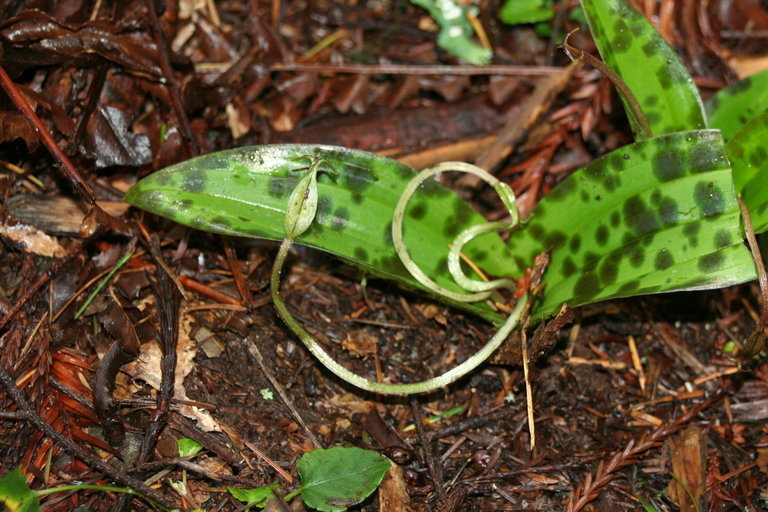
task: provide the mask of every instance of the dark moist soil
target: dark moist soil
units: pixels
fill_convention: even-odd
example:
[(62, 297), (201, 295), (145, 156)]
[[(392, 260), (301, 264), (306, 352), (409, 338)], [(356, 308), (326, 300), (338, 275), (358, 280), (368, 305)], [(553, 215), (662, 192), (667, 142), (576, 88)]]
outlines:
[[(122, 193), (141, 176), (194, 155), (257, 143), (295, 142), (334, 143), (394, 156), (420, 168), (445, 159), (473, 160), (482, 144), (520, 111), (540, 78), (524, 75), (502, 77), (344, 73), (337, 64), (460, 65), (436, 46), (436, 36), (426, 12), (406, 2), (168, 2), (159, 6), (143, 0), (116, 3), (69, 0), (52, 3), (19, 0), (0, 3), (0, 62), (24, 96), (35, 103), (42, 122), (108, 211), (127, 220), (136, 238), (105, 230), (81, 241), (77, 236), (83, 215), (70, 179), (64, 177), (28, 117), (21, 115), (7, 95), (0, 98), (0, 159), (19, 167), (0, 173), (0, 222), (34, 226), (56, 237), (63, 251), (47, 258), (42, 245), (0, 236), (0, 358), (35, 412), (82, 448), (154, 485), (173, 507), (211, 511), (244, 510), (225, 487), (253, 488), (278, 481), (287, 492), (297, 487), (296, 460), (317, 446), (357, 446), (379, 451), (396, 463), (380, 490), (352, 511), (630, 510), (689, 511), (768, 510), (768, 365), (758, 362), (751, 373), (737, 372), (721, 350), (729, 341), (745, 339), (753, 329), (760, 293), (755, 284), (714, 291), (641, 297), (578, 308), (573, 321), (554, 335), (529, 367), (536, 440), (532, 450), (518, 337), (510, 340), (493, 361), (448, 388), (413, 399), (368, 395), (329, 375), (277, 318), (269, 297), (269, 275), (277, 247), (272, 243), (220, 237), (188, 229), (122, 205)], [(412, 382), (436, 376), (472, 355), (494, 332), (489, 323), (362, 274), (316, 251), (295, 247), (284, 272), (283, 293), (291, 311), (340, 362), (357, 373), (391, 382)], [(610, 82), (593, 71), (577, 73), (493, 172), (512, 185), (526, 212), (565, 175), (596, 157), (633, 140)], [(717, 2), (694, 18), (666, 2), (634, 2), (664, 14), (663, 26), (708, 96), (735, 76), (712, 48), (727, 48), (743, 61), (760, 52), (760, 41), (747, 38), (743, 29), (766, 31), (768, 14), (758, 2), (747, 2), (747, 18), (730, 2)], [(21, 465), (33, 489), (75, 483), (114, 483), (116, 478), (70, 455), (24, 419), (29, 415), (5, 394), (0, 429), (0, 462), (4, 472)], [(159, 318), (174, 293), (149, 252), (150, 236), (156, 236), (168, 267), (183, 280), (186, 298), (167, 317), (173, 326), (178, 313), (182, 354), (175, 366), (187, 398), (155, 409), (160, 370), (139, 365), (160, 359), (148, 350), (167, 339)], [(568, 59), (532, 26), (505, 26), (495, 17), (500, 5), (484, 3), (478, 18), (495, 48), (497, 65), (565, 66)], [(113, 493), (84, 491), (45, 496), (44, 511), (148, 509), (140, 499), (121, 503)], [(94, 412), (95, 370), (110, 347), (119, 348), (113, 410)], [(166, 482), (181, 479), (176, 439), (195, 438), (206, 450), (186, 465), (188, 495), (182, 499)], [(76, 319), (75, 314), (97, 280), (135, 245), (137, 252)], [(493, 219), (504, 215), (492, 193), (460, 183), (460, 193)], [(192, 404), (207, 412), (220, 431), (210, 432), (181, 413)], [(111, 418), (128, 432), (124, 443), (113, 448), (102, 439), (112, 434), (99, 423)], [(573, 30), (578, 23), (560, 15), (550, 22), (556, 32)], [(595, 52), (585, 27), (572, 38), (573, 45)], [(131, 472), (142, 438), (151, 445), (138, 472)], [(728, 39), (704, 42), (702, 22)], [(274, 70), (292, 63), (315, 64), (317, 71)], [(413, 421), (448, 413), (417, 430)], [(570, 14), (576, 2), (554, 2)], [(160, 435), (152, 434), (151, 418), (159, 419)]]

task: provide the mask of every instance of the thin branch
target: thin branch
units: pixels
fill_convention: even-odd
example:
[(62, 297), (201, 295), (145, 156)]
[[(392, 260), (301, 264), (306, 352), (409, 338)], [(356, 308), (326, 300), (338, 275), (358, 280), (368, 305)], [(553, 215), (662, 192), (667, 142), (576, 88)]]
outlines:
[(435, 458), (431, 449), (431, 445), (425, 431), (423, 423), (424, 420), (420, 403), (417, 398), (412, 398), (410, 402), (413, 415), (414, 422), (416, 426), (418, 437), (423, 453), (424, 458), (434, 486), (440, 501), (444, 501), (446, 498), (445, 486), (438, 466), (438, 462)]
[(248, 350), (267, 379), (277, 392), (279, 397), (290, 413), (304, 431), (307, 436), (314, 445), (318, 448), (323, 448), (322, 444), (309, 427), (288, 396), (284, 389), (276, 379), (267, 365), (256, 342), (252, 341), (248, 346)]
[(758, 278), (762, 301), (762, 310), (758, 327), (764, 329), (768, 323), (768, 277), (760, 250), (756, 238), (749, 210), (740, 196), (737, 196), (737, 201), (740, 208), (747, 240), (749, 246), (753, 257)]
[(619, 91), (623, 98), (625, 99), (631, 113), (643, 131), (645, 137), (651, 137), (652, 133), (646, 117), (638, 101), (629, 86), (622, 80), (620, 76), (602, 61), (590, 54), (568, 44), (568, 33), (562, 46), (569, 58), (576, 60), (580, 60), (597, 69), (606, 76)]
[(57, 144), (45, 126), (32, 107), (2, 66), (0, 64), (0, 84), (16, 107), (22, 112), (35, 127), (41, 140), (52, 155), (59, 163), (65, 175), (69, 180), (76, 192), (86, 200), (88, 204), (95, 205), (95, 196), (89, 185), (85, 182), (69, 159)]
[(289, 62), (275, 63), (269, 66), (270, 71), (291, 71), (325, 73), (339, 73), (368, 75), (381, 74), (408, 75), (442, 75), (483, 76), (494, 75), (539, 77), (555, 75), (562, 71), (562, 67), (534, 66), (491, 65), (486, 66), (410, 65), (389, 64), (371, 65), (341, 64), (332, 65), (328, 64), (314, 64)]

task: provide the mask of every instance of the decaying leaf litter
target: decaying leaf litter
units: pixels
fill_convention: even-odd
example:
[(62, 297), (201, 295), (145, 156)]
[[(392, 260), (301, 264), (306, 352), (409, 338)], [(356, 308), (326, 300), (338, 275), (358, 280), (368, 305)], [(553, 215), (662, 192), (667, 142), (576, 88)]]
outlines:
[[(50, 262), (34, 254), (37, 248), (4, 240), (3, 359), (32, 404), (52, 427), (85, 444), (111, 451), (93, 427), (98, 421), (90, 405), (97, 359), (116, 339), (108, 324), (134, 330), (143, 350), (128, 378), (120, 373), (114, 397), (133, 412), (125, 417), (132, 442), (155, 444), (146, 431), (154, 409), (148, 382), (159, 380), (160, 351), (148, 354), (160, 324), (156, 312), (171, 292), (150, 293), (151, 284), (177, 273), (187, 299), (180, 313), (179, 349), (195, 355), (178, 361), (176, 372), (184, 375), (185, 403), (170, 402), (170, 423), (145, 459), (177, 458), (175, 437), (197, 437), (208, 453), (187, 476), (191, 503), (237, 508), (225, 486), (255, 487), (277, 481), (280, 468), (290, 477), (300, 454), (316, 445), (355, 445), (378, 449), (400, 464), (401, 476), (362, 508), (375, 511), (379, 502), (416, 510), (564, 509), (569, 501), (575, 509), (592, 499), (596, 509), (697, 509), (685, 499), (703, 494), (712, 510), (760, 508), (765, 478), (764, 371), (732, 375), (721, 347), (749, 335), (758, 294), (752, 285), (715, 292), (635, 299), (580, 309), (573, 324), (555, 336), (558, 346), (532, 368), (538, 449), (530, 454), (521, 373), (515, 344), (500, 352), (500, 361), (445, 391), (411, 403), (360, 395), (330, 379), (281, 327), (269, 305), (267, 284), (274, 247), (241, 239), (233, 243), (145, 217), (146, 233), (158, 232), (169, 272), (146, 252), (147, 242), (77, 322), (68, 301), (87, 281), (110, 270), (127, 249), (128, 238), (105, 234), (81, 246), (70, 236), (80, 228), (47, 228), (69, 252), (46, 278)], [(456, 64), (437, 48), (426, 13), (408, 5), (359, 7), (343, 4), (292, 6), (223, 4), (199, 6), (185, 4), (154, 18), (145, 1), (101, 8), (99, 22), (88, 22), (93, 6), (62, 4), (57, 12), (9, 12), (1, 29), (6, 68), (100, 201), (118, 200), (134, 178), (194, 154), (256, 143), (289, 141), (332, 142), (402, 157), (423, 167), (445, 159), (476, 159), (519, 113), (536, 112), (511, 157), (497, 156), (496, 173), (509, 181), (528, 210), (564, 175), (632, 139), (609, 83), (595, 72), (579, 71), (543, 109), (531, 109), (530, 90), (568, 61), (530, 28), (502, 26), (491, 12), (481, 17), (500, 63), (526, 64), (525, 74), (480, 76), (383, 74), (385, 59), (417, 65)], [(305, 251), (296, 253), (284, 293), (293, 310), (346, 366), (403, 381), (436, 374), (471, 355), (491, 333), (485, 323), (371, 279), (364, 288), (358, 272)], [(737, 16), (724, 7), (678, 13), (663, 1), (652, 14), (663, 34), (685, 52), (701, 87), (710, 92), (732, 78), (725, 63), (742, 70), (759, 48)], [(38, 143), (34, 131), (20, 129), (23, 140), (3, 145), (4, 157), (22, 171), (3, 173), (5, 217), (36, 227), (42, 219), (55, 223), (62, 213), (44, 201), (70, 195), (43, 149), (28, 153)], [(22, 464), (40, 486), (104, 477), (104, 470), (62, 456), (60, 443), (50, 443), (18, 417), (4, 424), (4, 467)], [(47, 498), (46, 508), (68, 510), (80, 503), (107, 510), (114, 496), (84, 492)], [(305, 428), (280, 404), (246, 343), (255, 340), (278, 386), (292, 403)], [(465, 187), (465, 194), (486, 210), (498, 204), (485, 191)], [(29, 218), (15, 218), (12, 200), (38, 204)], [(451, 413), (414, 434), (413, 417)], [(208, 411), (224, 434), (202, 435), (203, 411)], [(372, 65), (377, 74), (340, 72), (339, 63)], [(699, 462), (681, 476), (680, 453), (694, 460), (697, 445)], [(140, 473), (145, 478), (174, 463), (155, 462)], [(9, 102), (6, 127), (18, 126), (19, 117)], [(574, 45), (589, 50), (589, 38), (582, 31)], [(166, 484), (159, 488), (167, 500), (179, 500)], [(575, 23), (559, 16), (563, 30)], [(751, 5), (757, 24), (762, 11)]]

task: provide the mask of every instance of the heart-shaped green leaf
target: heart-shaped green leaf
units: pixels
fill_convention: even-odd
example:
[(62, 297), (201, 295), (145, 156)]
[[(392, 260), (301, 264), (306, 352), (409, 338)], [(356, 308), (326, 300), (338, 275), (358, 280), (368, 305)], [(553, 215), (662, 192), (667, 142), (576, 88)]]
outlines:
[(302, 480), (301, 495), (307, 505), (322, 511), (331, 512), (340, 512), (361, 502), (376, 489), (391, 465), (387, 459), (376, 452), (355, 447), (334, 447), (329, 449), (320, 449), (304, 454), (297, 464), (297, 470)]

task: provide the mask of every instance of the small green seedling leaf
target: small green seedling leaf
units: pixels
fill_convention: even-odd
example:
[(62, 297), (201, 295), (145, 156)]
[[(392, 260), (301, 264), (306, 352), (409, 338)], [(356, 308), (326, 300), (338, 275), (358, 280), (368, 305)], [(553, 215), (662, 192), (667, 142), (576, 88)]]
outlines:
[(499, 16), (503, 22), (511, 25), (537, 23), (549, 20), (554, 16), (551, 0), (506, 0), (500, 11)]
[(297, 464), (297, 470), (302, 479), (301, 495), (305, 503), (309, 506), (325, 512), (340, 512), (361, 502), (374, 491), (390, 468), (390, 461), (376, 452), (355, 447), (334, 447), (329, 449), (320, 449), (304, 454)]
[(231, 487), (227, 487), (228, 490), (234, 498), (250, 506), (255, 506), (259, 508), (264, 508), (269, 500), (273, 498), (278, 498), (276, 493), (280, 492), (280, 486), (276, 482), (267, 486), (251, 489), (243, 489)]
[(768, 108), (768, 70), (765, 70), (738, 81), (721, 90), (706, 103), (706, 108), (710, 127), (719, 129), (723, 132), (723, 136), (727, 142), (751, 119)]
[[(690, 75), (674, 50), (650, 24), (645, 17), (624, 0), (581, 0), (595, 42), (606, 64), (615, 71), (633, 92), (650, 125), (652, 135), (656, 136), (686, 130), (707, 128), (703, 106), (697, 89)], [(626, 108), (636, 138), (641, 139), (645, 136), (638, 122), (633, 116), (630, 108)]]
[(568, 177), (539, 202), (522, 229), (511, 237), (510, 244), (522, 265), (544, 249), (553, 248), (550, 264), (544, 276), (546, 290), (543, 300), (536, 309), (540, 314), (551, 314), (565, 302), (575, 306), (605, 299), (652, 293), (722, 287), (754, 279), (756, 275), (751, 257), (743, 242), (730, 167), (719, 130), (705, 130), (677, 133), (645, 140), (617, 150), (595, 161)]
[(730, 140), (726, 146), (733, 170), (733, 177), (736, 193), (740, 195), (750, 212), (754, 231), (758, 233), (768, 230), (768, 186), (766, 186), (766, 177), (768, 173), (768, 151), (765, 146), (768, 139), (768, 109), (743, 126)]
[(491, 61), (492, 52), (472, 42), (473, 28), (467, 16), (468, 9), (453, 0), (411, 0), (413, 4), (421, 7), (428, 11), (441, 28), (437, 40), (439, 46), (455, 56), (471, 64), (483, 65)]
[(11, 512), (38, 512), (40, 509), (40, 504), (35, 494), (27, 485), (26, 480), (21, 473), (19, 468), (16, 468), (0, 477), (0, 502), (5, 506), (4, 510)]
[(182, 438), (177, 441), (178, 445), (179, 456), (183, 458), (193, 456), (199, 453), (203, 448), (199, 443), (192, 439), (188, 438)]

